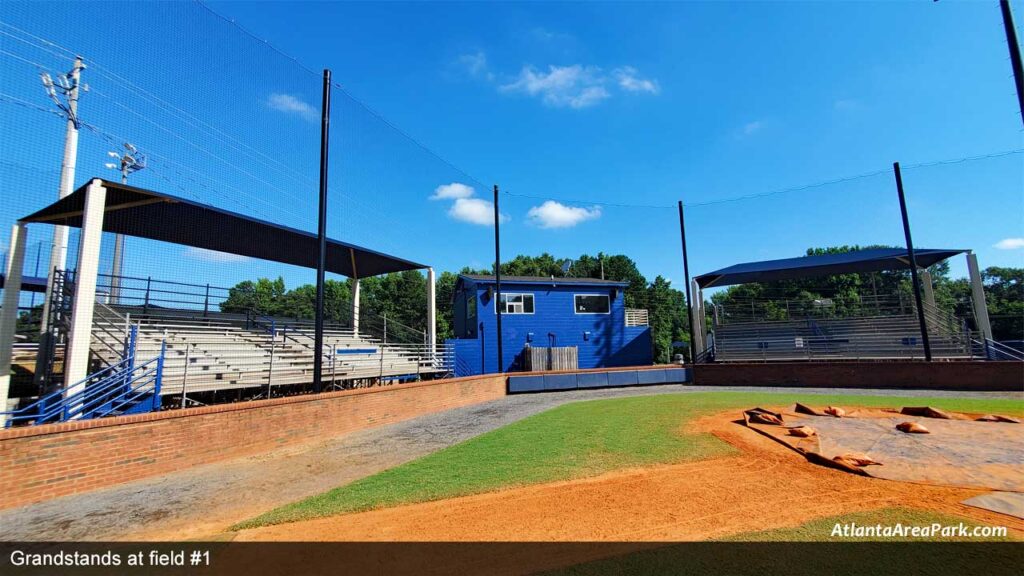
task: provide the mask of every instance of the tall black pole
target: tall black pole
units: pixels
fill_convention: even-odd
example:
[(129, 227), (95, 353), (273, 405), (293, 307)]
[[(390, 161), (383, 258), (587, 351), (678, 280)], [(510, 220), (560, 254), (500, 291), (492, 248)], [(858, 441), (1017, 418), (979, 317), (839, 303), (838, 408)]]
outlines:
[(931, 362), (932, 356), (930, 343), (922, 300), (921, 288), (919, 279), (917, 263), (913, 245), (900, 167), (899, 162), (894, 162), (893, 166), (897, 188), (908, 254), (910, 270), (922, 340), (926, 361)]
[(1024, 122), (1024, 66), (1022, 63), (1021, 53), (1009, 0), (1000, 0), (1000, 4), (1002, 16), (1015, 82), (1022, 122)]
[(494, 185), (493, 193), (495, 242), (495, 279), (496, 291), (495, 295), (496, 323), (497, 335), (496, 342), (497, 350), (498, 372), (504, 372), (503, 353), (502, 328), (501, 285), (501, 277), (500, 266), (501, 262), (500, 253), (500, 231), (499, 190), (498, 185)]
[(693, 308), (690, 283), (690, 277), (688, 265), (688, 255), (685, 229), (684, 210), (683, 203), (680, 199), (678, 203), (679, 220), (685, 281), (685, 291), (687, 308), (688, 322), (690, 330), (690, 339), (691, 363), (695, 363), (697, 358), (697, 351), (695, 337), (695, 321), (693, 313)]
[(324, 308), (324, 294), (325, 272), (328, 174), (330, 106), (331, 72), (327, 68), (323, 72), (320, 163), (317, 263), (315, 324), (314, 345), (314, 366), (313, 383), (315, 392), (322, 392)]

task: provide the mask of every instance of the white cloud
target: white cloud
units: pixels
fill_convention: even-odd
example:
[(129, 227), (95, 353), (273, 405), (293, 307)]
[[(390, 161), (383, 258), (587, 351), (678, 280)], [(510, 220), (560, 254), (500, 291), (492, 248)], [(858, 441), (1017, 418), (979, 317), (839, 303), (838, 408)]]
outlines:
[(464, 184), (455, 182), (449, 184), (438, 186), (435, 190), (433, 195), (428, 198), (433, 200), (468, 198), (473, 197), (475, 192), (473, 188)]
[(281, 93), (272, 93), (268, 98), (267, 103), (270, 108), (284, 113), (297, 115), (307, 121), (314, 122), (318, 122), (320, 119), (319, 111), (311, 105), (292, 95)]
[(761, 120), (756, 120), (745, 124), (742, 128), (742, 134), (745, 136), (750, 136), (761, 130), (765, 123)]
[(584, 221), (596, 219), (601, 216), (601, 209), (598, 205), (590, 208), (567, 206), (549, 199), (539, 206), (531, 207), (527, 214), (531, 222), (543, 228), (565, 228), (572, 227)]
[(860, 102), (855, 99), (839, 99), (841, 100), (836, 100), (833, 104), (835, 110), (842, 111), (846, 111), (855, 110), (860, 108)]
[(1024, 237), (1009, 237), (1001, 240), (992, 246), (1001, 250), (1015, 250), (1024, 248)]
[[(656, 80), (642, 77), (637, 69), (631, 66), (615, 67), (610, 73), (598, 66), (575, 64), (565, 66), (549, 65), (544, 69), (527, 64), (513, 77), (499, 73), (492, 69), (484, 52), (478, 51), (461, 55), (456, 63), (472, 77), (485, 79), (489, 83), (495, 83), (499, 92), (526, 95), (540, 99), (544, 104), (552, 107), (579, 109), (590, 107), (612, 97), (614, 92), (633, 94), (645, 93), (656, 94), (661, 90)], [(538, 28), (534, 33), (546, 39), (554, 38), (559, 35)], [(500, 76), (504, 81), (498, 82)]]
[(660, 87), (656, 81), (640, 77), (637, 70), (630, 66), (624, 66), (613, 71), (613, 75), (620, 88), (628, 92), (644, 92), (654, 94), (658, 94)]
[(476, 53), (462, 54), (458, 59), (458, 64), (462, 66), (471, 76), (485, 78), (492, 81), (495, 75), (490, 71), (486, 53), (479, 49)]
[(221, 252), (195, 247), (188, 247), (185, 252), (186, 256), (200, 260), (211, 262), (229, 263), (246, 262), (250, 258), (246, 256)]
[[(457, 198), (448, 212), (449, 216), (457, 220), (484, 226), (492, 226), (494, 218), (494, 206), (492, 202), (477, 198)], [(509, 220), (508, 216), (501, 214), (500, 221), (504, 222)]]
[(556, 107), (568, 107), (576, 109), (588, 107), (610, 97), (610, 94), (604, 86), (606, 79), (601, 73), (601, 69), (593, 66), (582, 66), (577, 64), (569, 66), (549, 66), (547, 72), (539, 71), (531, 66), (524, 66), (514, 82), (500, 86), (502, 92), (520, 93), (540, 97), (545, 104)]

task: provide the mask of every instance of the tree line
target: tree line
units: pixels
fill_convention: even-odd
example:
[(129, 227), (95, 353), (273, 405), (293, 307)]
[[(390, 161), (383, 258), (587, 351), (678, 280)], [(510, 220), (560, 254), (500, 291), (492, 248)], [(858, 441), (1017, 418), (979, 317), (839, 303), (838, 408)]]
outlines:
[[(654, 357), (656, 362), (669, 362), (673, 354), (684, 351), (675, 348), (673, 343), (689, 344), (688, 319), (683, 292), (661, 275), (649, 281), (639, 270), (635, 262), (626, 255), (586, 254), (570, 261), (545, 253), (538, 256), (521, 255), (501, 264), (502, 275), (519, 276), (602, 278), (629, 283), (625, 291), (626, 307), (647, 309), (652, 336)], [(828, 298), (831, 312), (837, 315), (856, 314), (875, 303), (865, 295), (895, 296), (908, 304), (914, 300), (908, 270), (900, 270), (806, 278), (780, 282), (735, 285), (713, 295), (710, 302), (727, 309), (754, 304), (756, 314), (768, 319), (787, 319), (786, 301), (812, 303)], [(426, 278), (420, 271), (404, 271), (360, 280), (362, 323), (387, 316), (391, 332), (406, 327), (422, 332), (426, 330)], [(315, 287), (309, 284), (287, 289), (282, 279), (262, 279), (241, 282), (231, 289), (220, 310), (227, 312), (243, 312), (250, 309), (271, 316), (313, 319), (315, 306)], [(998, 340), (1024, 340), (1024, 268), (991, 267), (982, 272), (994, 336)], [(930, 267), (937, 307), (963, 317), (971, 317), (971, 285), (967, 279), (950, 279), (948, 261)], [(492, 274), (494, 270), (465, 267), (457, 273), (446, 271), (437, 276), (437, 328), (439, 341), (453, 337), (453, 299), (458, 274)], [(325, 282), (325, 319), (348, 326), (351, 318), (352, 280)], [(806, 255), (838, 253), (880, 246), (842, 246), (807, 249)]]
[[(660, 276), (649, 282), (632, 259), (624, 255), (582, 255), (567, 266), (566, 260), (544, 253), (538, 256), (520, 255), (501, 265), (502, 275), (523, 276), (595, 278), (629, 282), (625, 291), (626, 307), (648, 309), (655, 361), (668, 362), (673, 354), (673, 342), (689, 342), (684, 294), (672, 287), (670, 281)], [(378, 324), (385, 315), (392, 330), (408, 327), (421, 332), (426, 330), (426, 277), (418, 271), (405, 271), (360, 279), (361, 322), (365, 324), (370, 316)], [(223, 312), (243, 312), (250, 310), (270, 316), (310, 319), (315, 315), (315, 285), (307, 284), (288, 290), (280, 277), (275, 280), (265, 278), (244, 281), (231, 288), (227, 298), (219, 305)], [(456, 282), (459, 274), (492, 274), (494, 270), (465, 267), (457, 273), (446, 271), (438, 275), (436, 288), (437, 306), (437, 330), (439, 342), (453, 336), (453, 303)], [(350, 325), (353, 280), (325, 280), (325, 319), (330, 322)]]

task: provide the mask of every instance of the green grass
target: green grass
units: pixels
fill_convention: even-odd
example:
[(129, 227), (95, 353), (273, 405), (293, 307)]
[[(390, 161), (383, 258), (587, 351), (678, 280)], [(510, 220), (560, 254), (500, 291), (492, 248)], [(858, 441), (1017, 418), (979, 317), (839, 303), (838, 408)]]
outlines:
[(689, 461), (731, 454), (735, 449), (710, 434), (685, 434), (682, 428), (695, 417), (732, 408), (744, 408), (759, 405), (785, 405), (799, 400), (812, 405), (827, 404), (873, 406), (929, 405), (956, 411), (1024, 414), (1024, 402), (1015, 400), (889, 397), (722, 392), (644, 396), (575, 402), (543, 412), (410, 462), (292, 504), (286, 505), (234, 526), (233, 530), (487, 492), (504, 488), (592, 476), (618, 469)]
[[(903, 508), (889, 508), (814, 520), (798, 527), (743, 533), (714, 542), (675, 544), (583, 563), (547, 572), (545, 576), (720, 574), (762, 576), (777, 574), (790, 576), (806, 574), (862, 574), (866, 576), (885, 574), (904, 576), (908, 574), (989, 574), (1018, 573), (1021, 557), (1019, 544), (986, 546), (955, 547), (927, 545), (938, 542), (1013, 542), (1010, 538), (939, 538), (921, 539), (840, 538), (831, 536), (835, 524), (855, 523), (862, 526), (884, 525), (929, 526), (935, 523), (945, 526), (956, 526), (962, 523), (970, 527), (979, 526), (976, 522), (956, 516)], [(865, 544), (865, 542), (885, 542), (885, 544)]]

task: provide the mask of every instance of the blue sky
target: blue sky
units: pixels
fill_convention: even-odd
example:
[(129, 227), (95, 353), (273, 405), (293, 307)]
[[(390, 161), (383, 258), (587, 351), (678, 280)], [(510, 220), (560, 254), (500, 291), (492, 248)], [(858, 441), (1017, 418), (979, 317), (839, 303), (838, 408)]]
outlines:
[[(646, 275), (682, 280), (675, 201), (686, 201), (693, 274), (744, 261), (795, 256), (811, 245), (903, 243), (892, 175), (887, 173), (758, 199), (702, 206), (698, 204), (884, 170), (896, 159), (903, 163), (916, 245), (975, 249), (983, 266), (1024, 266), (1024, 172), (1022, 153), (930, 168), (910, 165), (1024, 148), (1024, 139), (997, 3), (443, 3), (331, 3), (213, 2), (210, 7), (316, 72), (326, 66), (346, 90), (462, 172), (425, 152), (339, 92), (334, 98), (330, 235), (447, 269), (488, 265), (493, 230), (483, 223), (492, 183), (502, 188), (503, 254), (551, 252), (565, 258), (600, 251), (632, 255)], [(307, 229), (314, 229), (319, 78), (194, 4), (142, 5), (115, 19), (110, 5), (3, 4), (0, 20), (89, 57), (103, 66), (86, 71), (95, 90), (81, 104), (101, 129), (162, 157), (133, 182)], [(4, 138), (3, 195), (19, 199), (0, 211), (1, 225), (42, 205), (54, 194), (63, 125), (44, 113), (0, 100), (0, 127), (18, 138)], [(308, 271), (136, 242), (129, 252), (129, 273), (231, 283), (256, 274), (284, 274), (290, 284), (312, 280)], [(0, 53), (0, 92), (46, 107), (32, 66)], [(78, 182), (101, 173), (105, 151), (117, 140), (83, 132)], [(0, 50), (58, 69), (62, 59), (9, 36), (0, 36)], [(23, 195), (9, 183), (28, 174), (36, 184)], [(966, 273), (961, 259), (955, 260), (954, 276)], [(29, 242), (46, 237), (41, 227)]]

